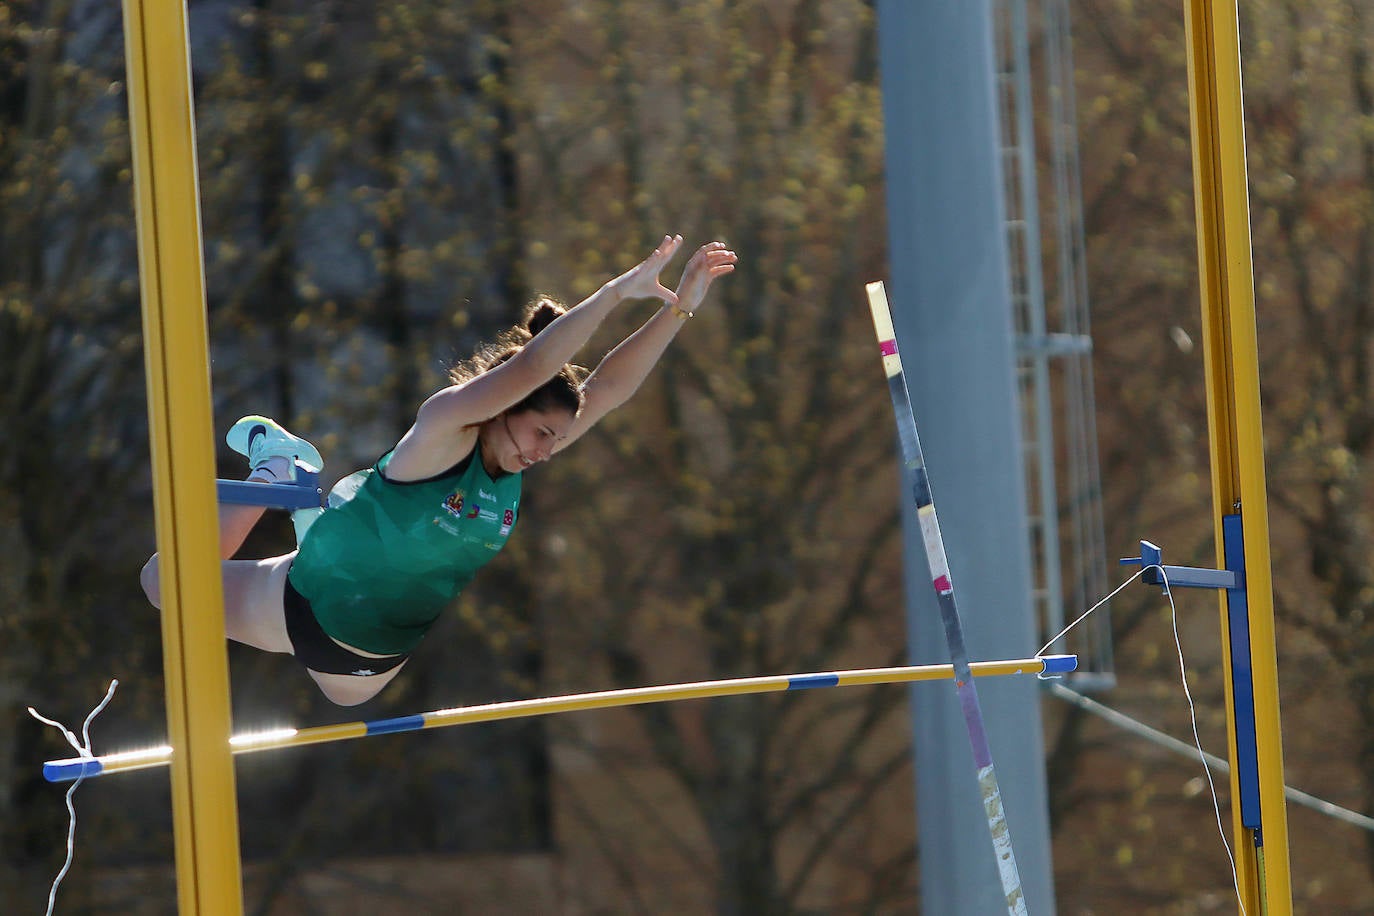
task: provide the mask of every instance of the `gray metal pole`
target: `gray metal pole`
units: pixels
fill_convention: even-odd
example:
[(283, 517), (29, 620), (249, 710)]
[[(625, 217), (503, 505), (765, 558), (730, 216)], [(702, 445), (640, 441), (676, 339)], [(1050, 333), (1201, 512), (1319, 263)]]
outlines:
[[(914, 409), (922, 434), (930, 484), (938, 499), (951, 575), (958, 585), (967, 647), (972, 659), (1003, 657), (1038, 649), (1032, 610), (1010, 300), (995, 94), (992, 20), (988, 0), (878, 0), (879, 47), (884, 97), (890, 260), (889, 292)], [(958, 701), (947, 685), (926, 685), (912, 689), (923, 913), (999, 913), (1005, 906)], [(988, 682), (979, 682), (980, 698), (1029, 911), (1034, 916), (1055, 912), (1039, 692), (1036, 685)], [(915, 510), (907, 507), (905, 520), (909, 628), (912, 662), (939, 662), (947, 652), (938, 605), (932, 590)]]

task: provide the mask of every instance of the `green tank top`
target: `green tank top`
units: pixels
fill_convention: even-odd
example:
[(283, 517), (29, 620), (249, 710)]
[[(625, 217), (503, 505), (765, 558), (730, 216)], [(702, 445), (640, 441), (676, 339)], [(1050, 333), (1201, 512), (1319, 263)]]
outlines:
[(377, 654), (409, 653), (477, 571), (502, 549), (516, 521), (521, 491), (521, 474), (489, 477), (475, 447), (471, 456), (437, 477), (411, 482), (388, 481), (383, 474), (392, 454), (388, 453), (373, 468), (344, 479), (331, 495), (330, 506), (311, 526), (288, 573), (291, 585), (308, 601), (325, 633), (355, 648)]

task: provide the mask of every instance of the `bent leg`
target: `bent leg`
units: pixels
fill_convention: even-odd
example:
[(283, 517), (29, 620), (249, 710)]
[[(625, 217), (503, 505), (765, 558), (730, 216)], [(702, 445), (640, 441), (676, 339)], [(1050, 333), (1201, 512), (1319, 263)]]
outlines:
[[(289, 654), (293, 652), (285, 625), (283, 598), (286, 576), (295, 552), (283, 556), (259, 560), (226, 560), (221, 562), (226, 637), (265, 651)], [(161, 610), (159, 555), (155, 554), (142, 569), (140, 577), (141, 584), (150, 602)]]
[(221, 563), (224, 598), (226, 636), (230, 639), (268, 652), (295, 654), (286, 628), (283, 598), (287, 576), (295, 551), (286, 555), (258, 560), (227, 560)]
[[(317, 472), (323, 469), (323, 462), (317, 450), (307, 441), (291, 434), (274, 421), (263, 417), (254, 416), (241, 419), (231, 429), (226, 440), (232, 448), (249, 458), (250, 472), (246, 480), (269, 483), (296, 480), (295, 462), (302, 459), (310, 470)], [(265, 507), (221, 503), (218, 507), (220, 560), (227, 561), (232, 559), (265, 512)], [(159, 557), (155, 553), (141, 571), (140, 581), (151, 603), (158, 608), (162, 607), (160, 592)], [(302, 519), (304, 528), (297, 524), (299, 538), (317, 513)]]
[[(261, 560), (226, 560), (221, 563), (223, 581), (226, 636), (235, 641), (269, 652), (295, 655), (286, 625), (283, 596), (288, 572), (296, 552)], [(341, 706), (356, 706), (374, 697), (406, 666), (404, 662), (392, 670), (369, 676), (330, 674), (307, 669), (308, 673), (331, 702)], [(160, 609), (159, 557), (155, 554), (141, 571), (141, 583), (151, 603)]]
[(223, 561), (232, 559), (241, 547), (249, 534), (265, 513), (265, 508), (251, 505), (222, 504), (218, 505), (220, 544), (220, 557)]
[[(218, 508), (219, 518), (220, 559), (224, 561), (231, 560), (266, 510), (262, 507), (220, 504)], [(151, 604), (159, 610), (162, 606), (160, 595), (160, 569), (159, 554), (155, 553), (147, 562), (140, 573), (140, 582)]]

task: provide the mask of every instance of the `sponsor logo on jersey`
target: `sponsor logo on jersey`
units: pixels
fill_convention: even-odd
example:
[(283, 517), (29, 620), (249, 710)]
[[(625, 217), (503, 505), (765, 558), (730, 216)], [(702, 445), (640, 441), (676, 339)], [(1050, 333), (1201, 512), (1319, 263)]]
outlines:
[(450, 513), (456, 516), (461, 516), (464, 503), (464, 494), (462, 490), (457, 490), (447, 496), (444, 502), (444, 508)]
[[(514, 506), (501, 510), (489, 503), (485, 505), (475, 502), (467, 502), (463, 490), (456, 490), (444, 499), (444, 510), (455, 519), (470, 520), (492, 523), (499, 523), (499, 537), (504, 538), (509, 535), (515, 522), (515, 513)], [(447, 523), (437, 520), (437, 524), (453, 534), (463, 534), (460, 530)], [(479, 488), (478, 493), (479, 498), (495, 500), (495, 496)], [(486, 546), (496, 549), (500, 549), (500, 544), (487, 543)], [(476, 537), (469, 535), (469, 540), (478, 540), (480, 536)]]

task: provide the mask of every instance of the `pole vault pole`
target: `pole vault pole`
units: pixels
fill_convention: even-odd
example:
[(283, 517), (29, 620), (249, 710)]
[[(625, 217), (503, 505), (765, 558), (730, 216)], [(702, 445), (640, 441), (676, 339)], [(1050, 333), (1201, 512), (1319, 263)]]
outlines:
[[(948, 664), (861, 669), (801, 674), (762, 676), (633, 688), (503, 702), (441, 710), (401, 717), (298, 729), (288, 728), (230, 738), (231, 751), (238, 754), (458, 725), (560, 713), (723, 696), (946, 679), (954, 676), (954, 667)], [(174, 752), (171, 747), (164, 746), (123, 753), (49, 761), (44, 766), (44, 776), (53, 783), (100, 775), (168, 765)], [(1056, 655), (1000, 661), (974, 662), (970, 668), (978, 676), (1069, 673), (1077, 667), (1075, 655)]]
[(956, 692), (968, 731), (980, 793), (998, 863), (998, 869), (1010, 916), (1026, 916), (1027, 910), (978, 697), (964, 641), (962, 626), (913, 412), (899, 354), (892, 317), (882, 281), (867, 284), (866, 289), (896, 417), (902, 455), (912, 491), (932, 581), (937, 597), (953, 669)]

